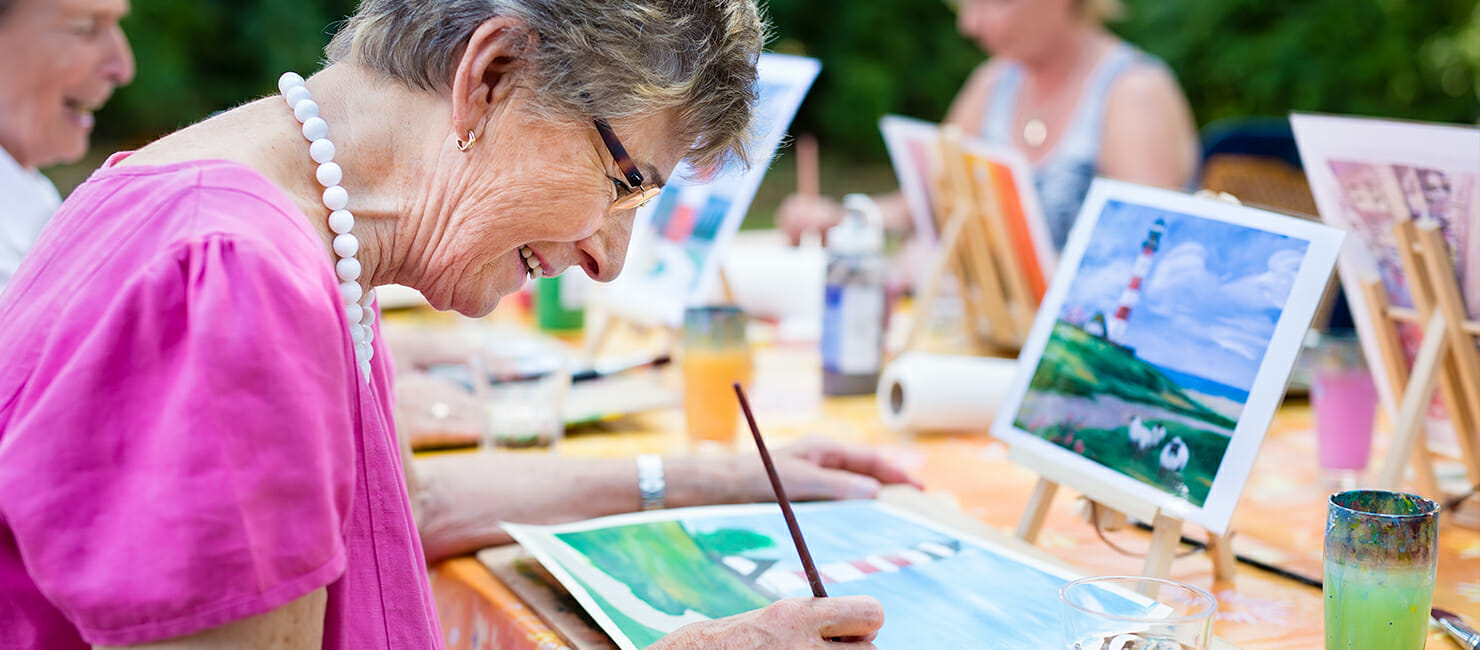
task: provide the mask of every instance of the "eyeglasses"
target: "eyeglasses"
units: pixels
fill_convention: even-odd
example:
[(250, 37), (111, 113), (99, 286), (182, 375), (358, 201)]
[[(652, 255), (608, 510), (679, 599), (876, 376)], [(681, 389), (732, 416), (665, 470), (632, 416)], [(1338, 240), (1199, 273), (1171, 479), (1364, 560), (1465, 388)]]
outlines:
[(595, 119), (594, 123), (602, 139), (625, 178), (627, 194), (619, 195), (610, 208), (613, 211), (627, 210), (641, 207), (661, 193), (661, 187), (644, 185), (644, 178), (607, 122), (602, 119)]

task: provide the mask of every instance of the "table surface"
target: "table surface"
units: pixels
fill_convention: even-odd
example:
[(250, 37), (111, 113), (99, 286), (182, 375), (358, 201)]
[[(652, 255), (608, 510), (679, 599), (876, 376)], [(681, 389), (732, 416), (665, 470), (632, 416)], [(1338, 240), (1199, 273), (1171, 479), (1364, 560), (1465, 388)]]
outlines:
[[(873, 445), (921, 478), (929, 494), (954, 502), (965, 515), (1011, 536), (1038, 476), (1008, 461), (1008, 447), (984, 434), (910, 436), (887, 430), (879, 420), (873, 396), (823, 399), (816, 345), (760, 345), (756, 351), (756, 380), (749, 392), (756, 415), (774, 445), (815, 432), (848, 442)], [(1232, 543), (1235, 552), (1319, 580), (1328, 491), (1319, 484), (1311, 412), (1303, 400), (1293, 399), (1282, 407), (1259, 453), (1234, 518)], [(1220, 600), (1214, 631), (1219, 637), (1244, 648), (1283, 649), (1323, 647), (1322, 591), (1241, 563), (1232, 583), (1215, 582), (1210, 559), (1203, 553), (1174, 560), (1171, 577), (1209, 590)], [(450, 648), (560, 648), (566, 644), (519, 599), (473, 557), (448, 560), (433, 567), (433, 584)], [(575, 430), (560, 445), (558, 454), (586, 457), (628, 457), (641, 453), (680, 453), (685, 447), (682, 412), (666, 409)], [(1080, 513), (1078, 494), (1062, 488), (1050, 509), (1037, 547), (1087, 574), (1137, 574), (1144, 559), (1121, 554), (1102, 541)], [(1480, 622), (1480, 531), (1459, 527), (1446, 520), (1441, 525), (1438, 578), (1432, 603)], [(1128, 551), (1145, 550), (1150, 534), (1132, 527), (1104, 534)], [(1459, 647), (1436, 631), (1430, 638), (1430, 648)], [(1183, 534), (1202, 538), (1202, 532), (1189, 525)]]

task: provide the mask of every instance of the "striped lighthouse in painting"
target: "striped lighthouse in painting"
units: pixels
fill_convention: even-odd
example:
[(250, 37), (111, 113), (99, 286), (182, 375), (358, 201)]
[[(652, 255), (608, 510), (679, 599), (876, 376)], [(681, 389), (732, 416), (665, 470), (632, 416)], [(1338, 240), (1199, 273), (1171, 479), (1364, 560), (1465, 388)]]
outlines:
[(1120, 344), (1124, 343), (1123, 338), (1131, 310), (1138, 303), (1143, 282), (1151, 266), (1152, 259), (1158, 248), (1166, 226), (1165, 220), (1157, 219), (1151, 226), (1139, 256), (1134, 264), (1130, 282), (1122, 293), (1117, 310), (1107, 326), (1107, 335), (1110, 341)]
[[(860, 580), (874, 573), (892, 573), (951, 558), (961, 554), (963, 549), (960, 540), (943, 539), (938, 541), (925, 541), (907, 549), (850, 560), (817, 565), (817, 570), (824, 585)], [(808, 579), (803, 570), (789, 570), (778, 567), (778, 561), (773, 559), (753, 559), (738, 555), (720, 557), (720, 563), (743, 581), (769, 597), (778, 599), (808, 590)]]

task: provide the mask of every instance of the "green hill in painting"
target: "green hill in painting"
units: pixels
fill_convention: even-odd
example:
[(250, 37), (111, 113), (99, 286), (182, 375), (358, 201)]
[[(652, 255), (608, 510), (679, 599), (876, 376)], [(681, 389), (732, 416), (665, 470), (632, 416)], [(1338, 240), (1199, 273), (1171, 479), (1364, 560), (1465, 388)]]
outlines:
[[(583, 532), (558, 534), (560, 539), (588, 557), (601, 570), (619, 581), (632, 587), (635, 594), (655, 609), (670, 615), (680, 615), (691, 610), (712, 618), (720, 618), (752, 610), (769, 604), (769, 600), (709, 557), (709, 551), (677, 522), (656, 522)], [(722, 544), (744, 550), (757, 544), (752, 540), (725, 539)], [(706, 537), (705, 542), (716, 543), (715, 539)]]
[(1231, 431), (1237, 426), (1235, 421), (1209, 408), (1190, 396), (1179, 386), (1154, 366), (1141, 360), (1129, 350), (1092, 335), (1080, 328), (1060, 320), (1055, 325), (1030, 385), (1030, 390), (1058, 393), (1091, 398), (1102, 395), (1110, 395), (1129, 401), (1161, 408), (1171, 412), (1185, 415)]

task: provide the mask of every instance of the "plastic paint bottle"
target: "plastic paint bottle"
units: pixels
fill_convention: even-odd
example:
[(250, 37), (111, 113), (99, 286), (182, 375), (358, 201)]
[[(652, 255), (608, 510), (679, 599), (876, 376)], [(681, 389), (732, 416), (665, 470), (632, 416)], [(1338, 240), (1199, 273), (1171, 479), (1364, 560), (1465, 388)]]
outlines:
[(886, 308), (885, 278), (887, 265), (883, 252), (882, 214), (870, 198), (862, 194), (851, 194), (844, 197), (845, 216), (841, 222), (828, 230), (826, 278), (822, 335), (823, 391), (825, 395), (848, 395), (871, 394), (875, 391), (881, 369)]
[(535, 293), (535, 314), (537, 326), (544, 331), (568, 331), (581, 329), (584, 325), (584, 309), (587, 296), (589, 279), (578, 269), (553, 278), (540, 278), (536, 280)]

